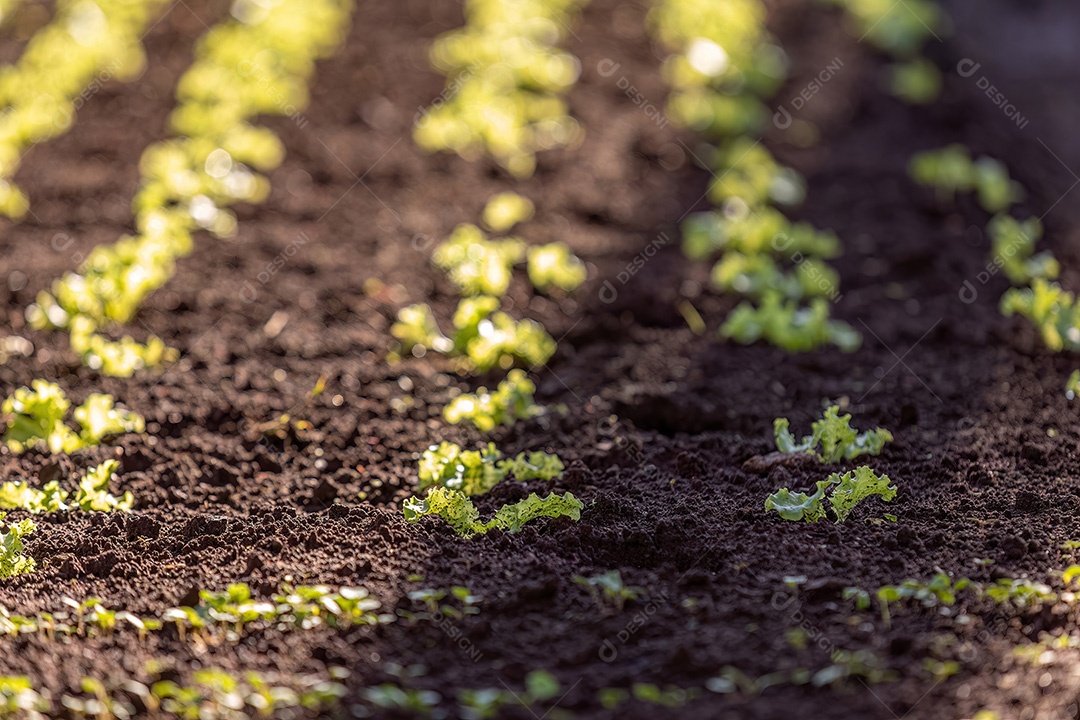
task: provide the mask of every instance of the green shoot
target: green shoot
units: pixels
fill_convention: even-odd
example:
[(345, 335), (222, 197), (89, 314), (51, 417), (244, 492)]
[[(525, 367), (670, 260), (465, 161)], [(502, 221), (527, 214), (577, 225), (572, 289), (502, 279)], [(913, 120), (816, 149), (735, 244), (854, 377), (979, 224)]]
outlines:
[(436, 446), (432, 446), (423, 453), (419, 465), (420, 490), (424, 490), (437, 486), (460, 492), (469, 497), (486, 493), (505, 477), (505, 473), (499, 467), (500, 453), (491, 442), (481, 451), (467, 451), (452, 443), (443, 442)]
[(893, 435), (887, 430), (880, 428), (860, 433), (850, 426), (851, 414), (839, 415), (839, 406), (834, 405), (826, 408), (821, 419), (812, 423), (812, 433), (798, 442), (789, 429), (789, 421), (785, 418), (774, 419), (774, 435), (777, 448), (781, 453), (801, 453), (814, 452), (822, 463), (836, 463), (842, 460), (851, 460), (863, 455), (880, 455), (885, 444), (893, 441)]
[(717, 152), (712, 168), (718, 173), (723, 173), (723, 181), (712, 184), (709, 196), (714, 203), (720, 204), (731, 198), (737, 198), (751, 208), (764, 207), (771, 203), (786, 205), (799, 205), (805, 196), (805, 183), (797, 172), (776, 162), (769, 150), (759, 142), (745, 136), (739, 136)]
[(621, 612), (626, 602), (635, 600), (641, 592), (641, 588), (626, 586), (623, 582), (621, 574), (618, 570), (611, 570), (591, 577), (577, 576), (573, 578), (574, 583), (584, 586), (589, 592), (596, 604), (602, 608), (604, 604), (601, 600), (601, 594), (605, 600), (613, 605), (617, 612)]
[[(10, 525), (5, 533), (0, 536), (0, 579), (5, 579), (19, 575), (30, 573), (35, 567), (35, 561), (29, 556), (22, 554), (24, 549), (23, 537), (35, 531), (35, 523), (29, 519), (25, 519), (17, 523)], [(0, 513), (0, 523), (6, 518), (6, 513)]]
[(443, 518), (457, 532), (465, 538), (494, 529), (498, 529), (512, 533), (519, 532), (526, 523), (538, 517), (567, 517), (576, 521), (580, 519), (580, 512), (585, 506), (569, 492), (562, 495), (552, 493), (543, 499), (533, 492), (525, 500), (502, 506), (488, 522), (480, 522), (479, 513), (467, 495), (459, 491), (437, 486), (431, 488), (423, 500), (415, 497), (405, 501), (403, 508), (407, 522), (416, 522), (424, 516), (435, 515)]
[(523, 453), (512, 459), (502, 459), (502, 454), (491, 442), (481, 451), (467, 451), (452, 443), (443, 442), (427, 449), (420, 459), (418, 472), (421, 491), (436, 486), (462, 492), (469, 496), (484, 494), (508, 476), (514, 476), (518, 481), (537, 480), (553, 480), (561, 476), (564, 466), (558, 456), (541, 452)]
[(942, 73), (934, 63), (923, 57), (919, 57), (912, 60), (898, 63), (890, 67), (890, 89), (893, 95), (911, 105), (927, 105), (937, 100), (941, 93), (943, 82)]
[(1066, 395), (1069, 400), (1075, 399), (1080, 393), (1080, 370), (1074, 370), (1069, 377), (1066, 384)]
[(531, 247), (528, 252), (527, 263), (528, 276), (533, 287), (540, 291), (548, 291), (552, 288), (557, 288), (565, 292), (571, 292), (577, 288), (586, 280), (587, 272), (585, 265), (564, 243), (555, 242), (544, 245)]
[(4, 414), (11, 418), (2, 440), (16, 454), (37, 446), (46, 446), (52, 454), (70, 453), (83, 448), (97, 445), (110, 436), (131, 432), (140, 433), (145, 429), (143, 419), (135, 413), (114, 407), (113, 397), (94, 393), (74, 411), (74, 417), (82, 430), (77, 434), (63, 422), (70, 403), (58, 385), (42, 380), (33, 380), (33, 389), (22, 387), (4, 401), (2, 408)]
[(720, 329), (721, 336), (743, 344), (750, 344), (762, 340), (792, 353), (808, 352), (829, 344), (837, 346), (842, 352), (854, 352), (861, 344), (861, 335), (846, 322), (830, 320), (828, 301), (823, 298), (813, 298), (808, 306), (801, 307), (794, 301), (786, 300), (776, 292), (766, 292), (757, 308), (749, 302), (740, 303), (729, 315)]
[(824, 480), (818, 482), (814, 494), (794, 493), (784, 487), (765, 500), (765, 511), (776, 510), (784, 520), (814, 522), (825, 518), (827, 513), (823, 500), (828, 497), (835, 523), (844, 522), (859, 503), (868, 498), (877, 495), (887, 502), (895, 497), (897, 489), (886, 475), (877, 476), (869, 466), (862, 466), (843, 474), (834, 473)]
[(499, 299), (489, 296), (478, 296), (461, 299), (453, 319), (455, 330), (452, 340), (443, 335), (435, 322), (427, 305), (415, 305), (404, 308), (399, 312), (398, 321), (391, 327), (391, 334), (401, 342), (402, 350), (420, 358), (430, 349), (453, 356), (459, 370), (480, 373), (496, 367), (508, 369), (517, 361), (533, 366), (543, 365), (554, 353), (556, 343), (537, 322), (529, 320), (514, 321), (506, 312), (498, 311)]
[(448, 240), (437, 248), (432, 258), (435, 265), (447, 272), (449, 277), (464, 295), (484, 295), (501, 296), (505, 294), (511, 282), (513, 266), (525, 258), (525, 243), (517, 239), (488, 240), (480, 229), (474, 225), (466, 223), (457, 226)]
[(533, 216), (535, 207), (532, 202), (523, 196), (510, 192), (504, 192), (493, 196), (488, 202), (482, 212), (482, 222), (487, 229), (494, 232), (505, 232), (509, 230), (515, 225), (528, 220)]
[(1007, 214), (997, 214), (990, 222), (987, 229), (992, 241), (992, 251), (995, 263), (1000, 265), (1011, 282), (1018, 285), (1029, 284), (1034, 278), (1055, 279), (1060, 271), (1060, 264), (1049, 251), (1034, 254), (1035, 243), (1042, 237), (1043, 229), (1040, 219), (1033, 217), (1021, 223)]
[(1052, 283), (1040, 278), (1035, 278), (1030, 288), (1008, 290), (1001, 299), (1000, 308), (1002, 313), (1007, 316), (1017, 314), (1026, 318), (1036, 327), (1047, 347), (1056, 352), (1067, 350), (1074, 352), (1080, 350), (1080, 307), (1077, 303), (1073, 294), (1064, 290), (1056, 283)]
[(119, 499), (108, 492), (109, 482), (118, 467), (118, 460), (107, 460), (98, 466), (89, 469), (80, 482), (73, 505), (67, 504), (68, 492), (60, 488), (57, 481), (48, 482), (40, 491), (32, 488), (21, 481), (8, 481), (0, 485), (0, 509), (10, 510), (19, 509), (34, 513), (50, 512), (75, 508), (87, 511), (98, 511), (102, 512), (117, 511), (129, 512), (133, 504), (133, 498), (130, 492), (126, 492)]
[(455, 398), (443, 411), (444, 419), (451, 424), (457, 424), (467, 420), (482, 432), (489, 432), (499, 425), (512, 426), (516, 421), (536, 417), (544, 413), (544, 409), (534, 403), (533, 396), (536, 387), (523, 370), (515, 369), (510, 371), (494, 392), (490, 392), (484, 387), (479, 388), (476, 394), (463, 394)]
[(975, 191), (981, 207), (990, 213), (996, 214), (1004, 211), (1023, 198), (1023, 188), (1010, 178), (1007, 170), (1002, 163), (984, 155), (973, 162), (967, 148), (961, 145), (952, 145), (940, 150), (917, 153), (909, 163), (909, 174), (918, 184), (934, 188), (940, 200), (952, 202), (957, 192)]
[(905, 0), (904, 12), (892, 12), (897, 8), (891, 0), (825, 0), (831, 4), (844, 8), (853, 22), (850, 34), (866, 40), (882, 51), (897, 57), (913, 57), (928, 39), (944, 34), (946, 29), (946, 18), (938, 4), (932, 0)]

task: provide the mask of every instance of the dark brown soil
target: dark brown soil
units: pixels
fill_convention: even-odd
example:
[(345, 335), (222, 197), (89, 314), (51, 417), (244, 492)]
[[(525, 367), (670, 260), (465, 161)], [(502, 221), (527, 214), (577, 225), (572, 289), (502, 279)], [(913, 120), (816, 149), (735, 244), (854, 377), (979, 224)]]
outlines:
[[(75, 401), (106, 391), (147, 417), (147, 435), (67, 457), (0, 454), (1, 479), (68, 478), (109, 456), (122, 460), (121, 486), (138, 498), (132, 515), (47, 514), (27, 545), (40, 569), (0, 584), (0, 605), (21, 614), (58, 609), (62, 597), (100, 596), (110, 607), (153, 614), (205, 589), (242, 581), (266, 595), (285, 582), (364, 584), (390, 609), (416, 610), (408, 591), (464, 585), (483, 598), (480, 614), (446, 625), (401, 622), (375, 629), (260, 632), (237, 643), (198, 648), (169, 633), (55, 641), (38, 636), (3, 639), (0, 675), (25, 674), (57, 695), (86, 676), (146, 678), (145, 661), (170, 656), (181, 670), (205, 666), (301, 673), (341, 664), (352, 671), (344, 714), (360, 714), (362, 688), (392, 679), (386, 663), (425, 666), (407, 686), (438, 691), (451, 718), (459, 688), (520, 688), (529, 670), (549, 669), (568, 691), (557, 708), (584, 717), (789, 718), (966, 718), (987, 707), (1007, 718), (1076, 718), (1075, 649), (1043, 667), (1013, 659), (1011, 647), (1054, 628), (1077, 632), (1074, 617), (1047, 612), (1004, 615), (987, 602), (970, 603), (968, 626), (930, 610), (900, 611), (887, 629), (875, 610), (859, 613), (840, 593), (946, 572), (983, 581), (1022, 576), (1047, 582), (1073, 559), (1059, 546), (1080, 537), (1080, 424), (1062, 389), (1076, 359), (1046, 353), (1029, 326), (1002, 318), (995, 307), (1006, 281), (977, 279), (990, 258), (984, 214), (968, 199), (943, 209), (905, 177), (912, 153), (956, 141), (1003, 158), (1031, 193), (1024, 209), (1046, 218), (1048, 245), (1062, 262), (1066, 287), (1080, 286), (1073, 176), (1035, 126), (1020, 132), (967, 80), (950, 71), (943, 100), (930, 108), (908, 108), (881, 92), (881, 60), (843, 31), (838, 16), (813, 4), (782, 2), (773, 23), (792, 59), (793, 77), (776, 101), (787, 102), (835, 57), (844, 67), (796, 117), (818, 124), (823, 142), (801, 150), (773, 131), (765, 142), (810, 181), (807, 202), (796, 215), (836, 231), (845, 243), (838, 314), (864, 332), (865, 346), (852, 356), (828, 350), (800, 356), (721, 343), (712, 335), (734, 300), (704, 292), (708, 269), (685, 262), (677, 246), (677, 221), (701, 201), (711, 177), (693, 163), (699, 141), (649, 117), (619, 87), (629, 82), (658, 107), (666, 94), (639, 5), (593, 0), (569, 45), (584, 67), (570, 105), (589, 133), (580, 150), (545, 153), (535, 178), (516, 184), (488, 164), (420, 153), (410, 141), (414, 115), (443, 90), (425, 59), (430, 38), (461, 23), (457, 2), (359, 2), (347, 47), (320, 67), (305, 120), (267, 119), (290, 149), (267, 204), (240, 210), (240, 237), (228, 243), (205, 239), (140, 313), (132, 331), (159, 334), (184, 352), (174, 367), (127, 380), (102, 378), (76, 364), (60, 336), (27, 331), (22, 313), (34, 296), (95, 246), (127, 230), (140, 150), (162, 135), (175, 79), (188, 63), (193, 39), (226, 11), (223, 2), (178, 3), (148, 37), (150, 69), (137, 83), (107, 86), (86, 104), (72, 133), (32, 149), (17, 177), (34, 202), (27, 223), (2, 225), (0, 302), (10, 332), (31, 339), (35, 353), (0, 366), (5, 394), (39, 376), (57, 380)], [(531, 241), (565, 240), (591, 264), (590, 283), (567, 301), (535, 298), (519, 280), (507, 301), (561, 339), (558, 354), (537, 376), (541, 399), (569, 410), (491, 434), (504, 451), (556, 450), (570, 467), (558, 485), (586, 501), (581, 522), (539, 521), (519, 534), (459, 539), (440, 521), (405, 524), (399, 503), (413, 491), (417, 453), (440, 439), (475, 445), (481, 434), (440, 421), (451, 388), (476, 386), (433, 357), (387, 365), (392, 317), (404, 303), (426, 301), (447, 319), (455, 293), (425, 257), (456, 223), (475, 219), (487, 196), (512, 187), (535, 200), (539, 212), (521, 231)], [(770, 451), (772, 418), (786, 416), (801, 430), (831, 401), (851, 410), (859, 427), (886, 426), (897, 438), (875, 463), (901, 490), (887, 510), (873, 503), (845, 525), (788, 523), (762, 512), (764, 496), (784, 485), (806, 489), (824, 473), (815, 466), (777, 467), (763, 474), (742, 470), (745, 460)], [(700, 688), (729, 665), (749, 675), (827, 667), (833, 650), (872, 651), (896, 675), (893, 682), (819, 689), (781, 684), (760, 694), (718, 695)], [(699, 698), (674, 711), (630, 700), (614, 713), (601, 708), (596, 692), (638, 682), (699, 688)], [(642, 592), (621, 611), (598, 606), (572, 578), (614, 569)], [(315, 429), (267, 441), (257, 427), (287, 411)], [(662, 233), (673, 240), (624, 284), (618, 273)], [(675, 307), (687, 293), (710, 327), (708, 336), (693, 335)], [(962, 661), (960, 673), (939, 683), (926, 668), (927, 659)], [(499, 487), (479, 504), (486, 511), (533, 488)], [(929, 51), (945, 68), (956, 67), (952, 45), (933, 43)], [(785, 636), (799, 626), (814, 640), (796, 651)], [(259, 277), (280, 253), (291, 251), (281, 271)], [(788, 575), (808, 578), (796, 597), (784, 585)], [(313, 402), (305, 396), (323, 374), (328, 388)], [(965, 280), (979, 290), (972, 304), (959, 299)], [(620, 64), (613, 76), (597, 71), (604, 59)], [(1029, 114), (1054, 113), (1050, 96)]]

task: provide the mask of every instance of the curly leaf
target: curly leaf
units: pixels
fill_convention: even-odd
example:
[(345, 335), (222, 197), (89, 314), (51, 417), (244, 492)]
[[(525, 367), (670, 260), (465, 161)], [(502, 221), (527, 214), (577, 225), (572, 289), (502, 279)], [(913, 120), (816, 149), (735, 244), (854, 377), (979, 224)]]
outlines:
[(563, 495), (553, 493), (542, 499), (534, 492), (520, 502), (503, 506), (485, 526), (485, 531), (494, 528), (500, 529), (513, 533), (520, 531), (524, 524), (537, 517), (568, 517), (575, 521), (580, 520), (580, 513), (585, 505), (568, 492)]
[(836, 482), (831, 478), (817, 482), (817, 489), (813, 494), (793, 493), (788, 488), (783, 488), (768, 497), (765, 502), (765, 511), (776, 510), (785, 520), (815, 522), (826, 517), (826, 512), (823, 503), (826, 489)]
[(843, 475), (833, 474), (829, 479), (838, 484), (829, 495), (829, 501), (836, 516), (836, 522), (844, 522), (857, 504), (866, 498), (877, 495), (887, 502), (895, 498), (897, 487), (889, 484), (891, 479), (886, 475), (877, 476), (869, 466), (861, 466)]

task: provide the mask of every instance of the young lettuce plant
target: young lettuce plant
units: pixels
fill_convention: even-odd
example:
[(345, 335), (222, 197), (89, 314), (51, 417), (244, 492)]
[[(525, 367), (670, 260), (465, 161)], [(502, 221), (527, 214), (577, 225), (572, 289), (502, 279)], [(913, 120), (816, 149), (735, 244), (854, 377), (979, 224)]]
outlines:
[(887, 429), (879, 428), (860, 433), (850, 426), (851, 414), (839, 415), (839, 407), (834, 405), (827, 408), (821, 419), (812, 423), (812, 433), (798, 442), (789, 429), (789, 421), (785, 418), (774, 419), (774, 433), (777, 449), (783, 453), (814, 453), (822, 463), (835, 463), (845, 460), (851, 460), (865, 454), (879, 456), (885, 444), (893, 441), (893, 436)]
[(135, 413), (115, 407), (113, 397), (101, 394), (93, 394), (81, 405), (74, 410), (74, 418), (82, 429), (77, 433), (63, 422), (71, 403), (57, 384), (38, 379), (32, 382), (32, 388), (20, 388), (3, 402), (2, 411), (10, 419), (2, 440), (15, 454), (39, 446), (46, 446), (52, 454), (69, 453), (87, 447), (96, 446), (109, 437), (126, 433), (142, 433), (145, 426), (142, 417)]
[(506, 232), (516, 225), (532, 218), (535, 210), (534, 204), (526, 198), (513, 192), (504, 192), (493, 196), (488, 202), (482, 212), (482, 222), (487, 229), (493, 232)]
[(909, 174), (916, 183), (936, 189), (939, 200), (952, 202), (957, 192), (974, 191), (983, 209), (992, 214), (1001, 213), (1023, 198), (1023, 188), (1011, 179), (1003, 163), (984, 155), (973, 162), (966, 147), (955, 144), (942, 149), (917, 153), (909, 163)]
[(86, 511), (107, 512), (115, 511), (130, 512), (133, 505), (133, 497), (130, 490), (118, 498), (109, 492), (109, 482), (120, 464), (115, 460), (108, 460), (95, 467), (90, 468), (80, 480), (73, 504), (67, 504), (68, 491), (61, 489), (57, 481), (48, 482), (41, 490), (33, 489), (21, 481), (8, 481), (0, 485), (0, 509), (9, 510), (20, 509), (34, 514), (38, 513), (74, 509)]
[(1033, 217), (1021, 222), (1010, 216), (1002, 213), (992, 218), (987, 228), (992, 241), (992, 251), (995, 263), (1000, 265), (1005, 274), (1014, 285), (1025, 285), (1037, 278), (1052, 280), (1060, 273), (1060, 264), (1048, 250), (1036, 254), (1034, 250), (1035, 244), (1043, 235), (1043, 228), (1039, 218)]
[[(37, 528), (31, 519), (25, 519), (17, 523), (10, 525), (5, 533), (0, 536), (0, 580), (32, 572), (35, 567), (35, 561), (30, 557), (23, 554), (24, 547), (23, 538), (33, 532)], [(4, 521), (7, 513), (0, 513), (0, 524)]]
[(482, 495), (510, 475), (520, 481), (533, 479), (550, 480), (560, 477), (564, 467), (559, 457), (541, 452), (523, 453), (510, 460), (501, 460), (501, 454), (491, 442), (482, 451), (464, 451), (457, 445), (444, 442), (425, 451), (419, 463), (420, 490), (426, 490), (425, 498), (414, 497), (406, 500), (403, 509), (406, 521), (415, 522), (427, 515), (441, 516), (460, 535), (467, 537), (496, 528), (509, 532), (518, 532), (525, 523), (537, 517), (569, 517), (577, 521), (584, 505), (569, 492), (562, 495), (553, 493), (544, 499), (532, 492), (525, 500), (502, 506), (488, 522), (482, 522), (469, 496)]
[(418, 470), (421, 491), (437, 485), (472, 496), (483, 494), (510, 475), (519, 481), (536, 480), (554, 480), (561, 476), (564, 466), (558, 456), (542, 452), (522, 453), (511, 459), (502, 459), (502, 454), (492, 442), (480, 451), (467, 451), (452, 443), (444, 442), (427, 449), (421, 457)]
[(844, 352), (854, 352), (861, 344), (861, 335), (846, 322), (829, 319), (829, 303), (823, 298), (812, 298), (808, 306), (801, 307), (794, 301), (784, 299), (778, 292), (766, 292), (757, 308), (748, 301), (739, 304), (729, 315), (719, 330), (721, 337), (734, 340), (741, 344), (751, 344), (761, 339), (790, 353), (808, 352), (829, 344), (834, 345)]
[(455, 398), (444, 409), (443, 414), (446, 421), (453, 425), (467, 420), (482, 432), (489, 432), (499, 425), (512, 426), (516, 421), (536, 417), (544, 413), (544, 408), (535, 404), (534, 399), (535, 385), (521, 369), (515, 369), (510, 371), (505, 379), (500, 382), (496, 390), (492, 392), (483, 387), (479, 388), (476, 394), (463, 394)]
[(1000, 310), (1006, 316), (1019, 315), (1029, 320), (1037, 329), (1047, 347), (1057, 353), (1063, 350), (1080, 351), (1080, 308), (1073, 294), (1062, 289), (1059, 285), (1040, 278), (1035, 278), (1030, 288), (1008, 290), (1001, 299)]
[(527, 498), (519, 502), (505, 505), (496, 512), (495, 516), (485, 523), (480, 520), (479, 513), (468, 496), (461, 492), (443, 487), (432, 487), (424, 499), (414, 498), (406, 500), (403, 507), (405, 518), (408, 522), (416, 522), (426, 515), (436, 515), (443, 518), (454, 530), (464, 537), (485, 533), (492, 529), (498, 529), (512, 533), (519, 532), (527, 522), (539, 517), (565, 517), (578, 521), (584, 504), (568, 492), (562, 495), (553, 493), (543, 498), (532, 492)]
[(499, 299), (489, 296), (462, 298), (453, 317), (455, 331), (451, 339), (442, 334), (427, 305), (414, 305), (401, 309), (397, 322), (391, 327), (391, 334), (401, 342), (401, 350), (422, 358), (428, 348), (455, 357), (457, 368), (463, 372), (482, 373), (497, 367), (508, 369), (517, 361), (533, 366), (544, 365), (555, 351), (555, 342), (538, 323), (527, 319), (515, 321), (506, 313), (498, 310)]
[(869, 466), (862, 466), (843, 474), (834, 473), (824, 480), (817, 482), (815, 492), (811, 494), (793, 493), (785, 487), (768, 497), (765, 502), (765, 511), (776, 510), (784, 520), (814, 522), (826, 518), (828, 514), (824, 502), (827, 497), (836, 523), (843, 523), (859, 503), (866, 498), (877, 495), (887, 502), (895, 497), (897, 489), (886, 475), (877, 476)]

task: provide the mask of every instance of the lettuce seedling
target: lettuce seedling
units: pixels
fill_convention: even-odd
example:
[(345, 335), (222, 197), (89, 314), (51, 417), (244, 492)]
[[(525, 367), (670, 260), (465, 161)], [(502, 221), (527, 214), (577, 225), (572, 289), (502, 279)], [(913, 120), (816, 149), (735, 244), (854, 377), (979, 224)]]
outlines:
[(1006, 316), (1017, 314), (1026, 318), (1036, 327), (1047, 347), (1057, 353), (1063, 350), (1080, 351), (1080, 308), (1073, 294), (1062, 289), (1059, 284), (1035, 277), (1030, 288), (1008, 290), (1001, 299), (1000, 310)]
[(81, 479), (72, 505), (67, 504), (69, 492), (60, 488), (58, 481), (51, 481), (38, 490), (21, 481), (8, 481), (0, 485), (0, 509), (8, 510), (19, 509), (32, 513), (50, 512), (73, 509), (103, 512), (118, 511), (129, 512), (133, 505), (133, 497), (130, 491), (118, 498), (108, 492), (108, 485), (119, 464), (117, 460), (108, 460), (97, 466), (89, 469)]
[(46, 446), (52, 454), (70, 453), (83, 448), (97, 445), (110, 436), (131, 432), (140, 433), (144, 431), (144, 421), (138, 414), (115, 407), (112, 396), (92, 393), (74, 412), (74, 417), (82, 429), (77, 434), (63, 422), (71, 403), (58, 385), (42, 380), (33, 380), (33, 389), (22, 387), (5, 400), (2, 406), (3, 413), (11, 418), (2, 439), (13, 452), (20, 453), (32, 447)]
[(781, 453), (803, 453), (814, 452), (820, 446), (820, 451), (816, 451), (817, 458), (825, 463), (835, 463), (844, 460), (851, 460), (865, 454), (878, 456), (886, 443), (893, 441), (893, 436), (888, 430), (881, 428), (859, 433), (850, 426), (851, 414), (839, 415), (839, 407), (834, 405), (827, 408), (822, 418), (812, 423), (812, 434), (797, 442), (789, 427), (789, 421), (785, 418), (774, 419), (774, 435), (777, 448)]
[(52, 454), (72, 452), (82, 446), (78, 435), (63, 422), (70, 405), (59, 385), (43, 380), (33, 380), (33, 389), (22, 387), (4, 401), (2, 408), (4, 414), (11, 417), (2, 440), (16, 454), (40, 445), (46, 445)]
[(992, 252), (995, 264), (999, 265), (1013, 284), (1021, 285), (1030, 283), (1034, 278), (1055, 279), (1060, 271), (1060, 264), (1049, 251), (1034, 254), (1035, 243), (1042, 237), (1043, 229), (1040, 219), (1033, 217), (1021, 222), (1003, 212), (991, 219), (987, 229), (992, 241)]
[(482, 295), (501, 296), (505, 294), (510, 283), (514, 266), (525, 258), (525, 243), (519, 239), (488, 240), (476, 225), (466, 223), (457, 226), (449, 239), (437, 248), (433, 256), (434, 264), (447, 272), (450, 279), (466, 295)]
[(869, 466), (861, 466), (852, 471), (839, 476), (839, 482), (832, 490), (829, 495), (829, 501), (837, 522), (844, 522), (850, 515), (853, 509), (863, 500), (875, 495), (879, 496), (886, 502), (890, 501), (895, 497), (897, 490), (896, 486), (890, 486), (890, 478), (885, 475), (877, 476)]
[(117, 511), (130, 512), (133, 505), (133, 497), (131, 491), (126, 491), (121, 497), (117, 498), (108, 491), (109, 483), (120, 464), (115, 460), (107, 460), (97, 466), (89, 469), (80, 481), (75, 500), (75, 507), (85, 511), (95, 511), (102, 512)]
[(1072, 371), (1066, 383), (1066, 395), (1069, 400), (1074, 400), (1080, 393), (1080, 369)]
[(810, 297), (822, 297), (831, 298), (839, 295), (839, 275), (835, 270), (819, 259), (809, 258), (800, 263), (790, 272), (785, 272), (771, 256), (762, 254), (748, 256), (736, 251), (730, 251), (725, 253), (712, 269), (711, 277), (712, 283), (718, 290), (735, 293), (757, 299), (769, 293), (776, 293), (789, 300), (798, 300)]
[[(24, 549), (23, 538), (36, 530), (34, 522), (28, 518), (17, 523), (10, 525), (5, 533), (0, 536), (0, 580), (31, 572), (35, 567), (35, 561), (29, 556), (22, 554)], [(0, 522), (4, 521), (7, 513), (0, 513)]]
[(505, 505), (487, 522), (480, 521), (479, 512), (467, 495), (462, 492), (437, 485), (431, 488), (424, 499), (414, 497), (405, 501), (403, 508), (406, 521), (415, 523), (424, 516), (435, 515), (442, 517), (460, 536), (467, 537), (497, 529), (512, 533), (519, 532), (526, 523), (538, 517), (567, 517), (573, 520), (579, 520), (584, 504), (568, 492), (562, 495), (552, 493), (543, 499), (533, 492), (525, 499), (516, 503)]
[(836, 345), (842, 352), (854, 352), (861, 344), (861, 335), (846, 322), (829, 320), (829, 303), (823, 298), (812, 298), (808, 306), (799, 306), (796, 301), (786, 300), (777, 292), (766, 292), (757, 308), (750, 302), (740, 303), (729, 315), (719, 330), (721, 337), (734, 340), (741, 344), (751, 344), (761, 339), (790, 353), (808, 352), (828, 344)]
[(834, 473), (824, 480), (817, 482), (817, 489), (813, 494), (793, 493), (785, 487), (765, 499), (765, 511), (776, 510), (785, 520), (815, 522), (825, 518), (827, 514), (823, 501), (827, 497), (836, 523), (845, 522), (856, 505), (866, 498), (877, 495), (887, 502), (895, 498), (897, 487), (889, 484), (890, 480), (886, 475), (877, 476), (869, 466), (862, 466), (843, 474)]
[(503, 460), (501, 452), (491, 442), (481, 451), (467, 451), (452, 443), (442, 442), (438, 446), (433, 445), (424, 452), (420, 460), (418, 472), (421, 491), (437, 485), (472, 496), (484, 494), (508, 476), (512, 476), (519, 481), (534, 480), (553, 480), (561, 476), (565, 466), (557, 456), (538, 451), (530, 453), (520, 453), (516, 458)]
[(467, 451), (452, 443), (443, 442), (436, 446), (432, 446), (423, 453), (419, 465), (420, 490), (437, 486), (461, 492), (468, 496), (485, 494), (506, 476), (497, 463), (502, 456), (493, 443), (489, 443), (485, 448), (479, 451)]
[(414, 497), (404, 501), (403, 510), (406, 521), (415, 522), (427, 515), (441, 516), (461, 535), (466, 537), (495, 528), (517, 533), (525, 523), (536, 517), (570, 517), (577, 520), (584, 505), (569, 493), (541, 498), (534, 493), (521, 502), (502, 506), (488, 522), (482, 522), (469, 496), (484, 494), (508, 476), (513, 476), (519, 481), (536, 479), (553, 480), (561, 475), (564, 466), (559, 457), (540, 452), (522, 453), (512, 460), (500, 460), (501, 454), (491, 443), (482, 451), (462, 451), (459, 446), (444, 442), (428, 449), (422, 456), (419, 467), (420, 489), (427, 490), (425, 498)]
[(835, 234), (829, 231), (819, 231), (806, 222), (791, 223), (782, 213), (771, 207), (751, 208), (740, 200), (728, 200), (723, 211), (709, 211), (691, 214), (682, 223), (680, 228), (683, 239), (683, 252), (691, 260), (704, 260), (718, 251), (735, 251), (750, 256), (769, 254), (785, 258), (832, 258), (840, 255), (840, 243)]
[(772, 203), (787, 205), (799, 205), (805, 197), (805, 182), (797, 172), (776, 162), (769, 150), (758, 141), (746, 136), (739, 136), (715, 153), (712, 169), (723, 178), (710, 187), (709, 198), (718, 205), (731, 198), (737, 198), (752, 208), (764, 207)]
[(454, 425), (467, 420), (482, 432), (489, 432), (499, 425), (511, 426), (517, 421), (539, 416), (544, 413), (544, 408), (535, 404), (533, 397), (535, 386), (523, 370), (513, 369), (493, 393), (482, 387), (474, 394), (463, 394), (455, 398), (444, 409), (443, 414), (446, 421)]
[(585, 265), (564, 243), (555, 242), (529, 248), (527, 258), (527, 271), (531, 283), (536, 290), (548, 291), (552, 288), (557, 288), (565, 292), (571, 292), (579, 287), (587, 278), (587, 270)]
[(916, 183), (936, 189), (940, 201), (952, 201), (957, 192), (974, 191), (983, 209), (992, 214), (1003, 212), (1024, 197), (1023, 188), (1011, 179), (1004, 164), (985, 155), (973, 162), (966, 147), (954, 144), (943, 149), (915, 154), (909, 165), (909, 174)]
[(505, 232), (509, 230), (515, 225), (531, 218), (534, 213), (534, 204), (526, 198), (513, 192), (504, 192), (493, 196), (485, 206), (482, 212), (482, 221), (485, 227), (494, 232)]
[(643, 590), (637, 587), (626, 586), (623, 581), (619, 570), (611, 570), (594, 576), (586, 577), (578, 575), (573, 577), (573, 582), (586, 588), (597, 605), (602, 608), (601, 595), (614, 606), (617, 611), (621, 612), (626, 602), (635, 600)]
[(555, 350), (555, 342), (538, 323), (528, 320), (514, 321), (506, 312), (498, 311), (499, 299), (489, 296), (479, 296), (461, 299), (453, 319), (455, 331), (451, 339), (441, 333), (427, 305), (412, 305), (399, 311), (398, 321), (391, 327), (391, 334), (401, 341), (401, 350), (422, 357), (428, 348), (455, 357), (457, 367), (463, 371), (482, 373), (496, 367), (510, 368), (516, 360), (534, 366), (545, 364)]
[(890, 87), (892, 94), (910, 105), (927, 105), (937, 100), (941, 93), (943, 82), (943, 78), (940, 70), (934, 63), (921, 56), (915, 59), (895, 64), (890, 67)]
[(893, 12), (898, 8), (892, 0), (826, 0), (832, 4), (843, 8), (852, 20), (851, 34), (869, 42), (880, 50), (894, 56), (903, 58), (914, 56), (928, 39), (946, 33), (946, 16), (934, 0), (905, 0), (902, 12)]

